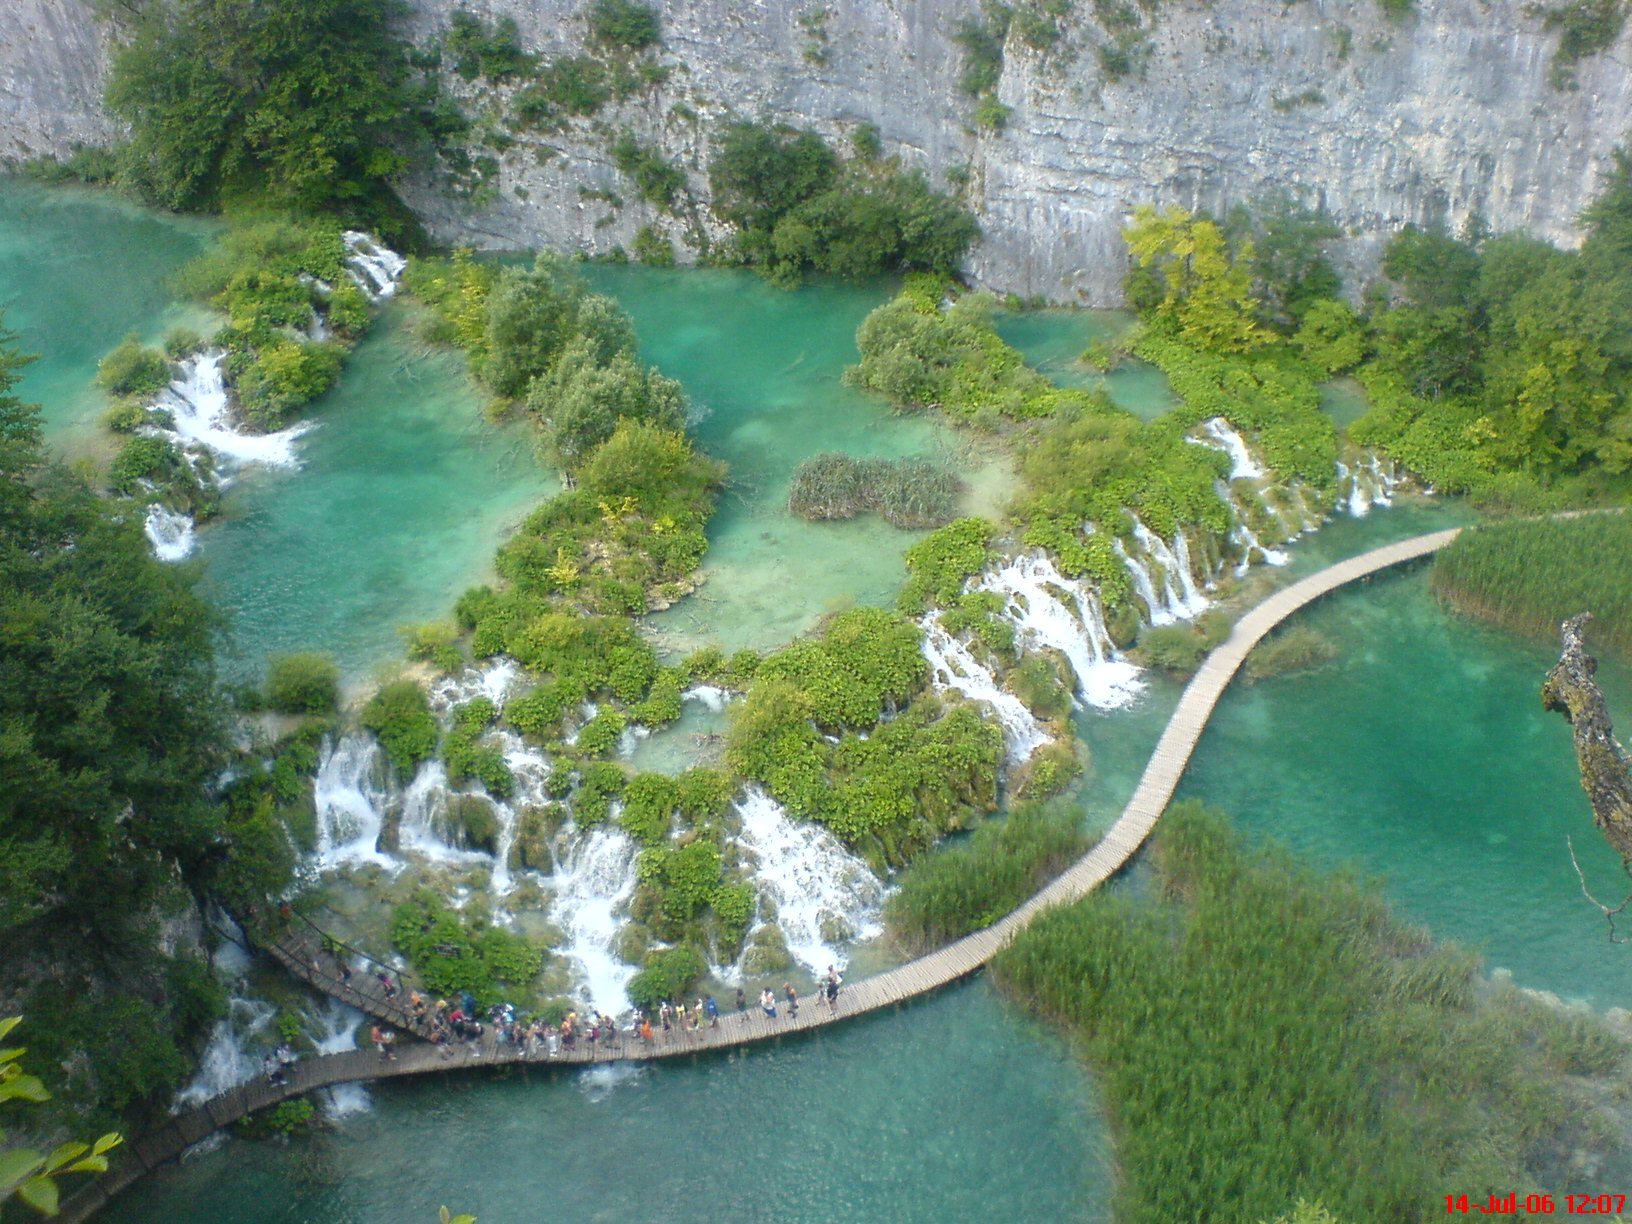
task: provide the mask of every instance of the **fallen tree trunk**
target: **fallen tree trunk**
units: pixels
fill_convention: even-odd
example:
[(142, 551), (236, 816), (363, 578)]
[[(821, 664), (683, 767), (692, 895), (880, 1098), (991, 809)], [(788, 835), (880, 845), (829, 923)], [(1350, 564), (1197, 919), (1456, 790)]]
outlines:
[(1584, 636), (1592, 614), (1582, 613), (1563, 622), (1561, 629), (1563, 651), (1559, 661), (1549, 672), (1541, 691), (1544, 709), (1561, 713), (1572, 726), (1582, 786), (1590, 801), (1596, 826), (1622, 859), (1623, 865), (1632, 875), (1632, 763), (1614, 734), (1604, 695), (1595, 678), (1597, 661), (1585, 651)]

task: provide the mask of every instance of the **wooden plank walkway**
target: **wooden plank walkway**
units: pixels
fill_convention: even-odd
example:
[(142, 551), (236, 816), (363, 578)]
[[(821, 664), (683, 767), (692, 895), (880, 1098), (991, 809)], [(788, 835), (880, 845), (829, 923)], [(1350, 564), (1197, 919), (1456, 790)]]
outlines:
[[(793, 1018), (780, 999), (778, 1019), (765, 1018), (756, 1005), (743, 1015), (722, 1015), (718, 1025), (690, 1033), (657, 1033), (651, 1045), (625, 1034), (616, 1042), (585, 1043), (554, 1056), (498, 1045), (491, 1031), (477, 1044), (459, 1043), (446, 1053), (425, 1041), (404, 1045), (393, 1060), (383, 1060), (372, 1050), (351, 1051), (298, 1062), (284, 1086), (258, 1080), (230, 1090), (122, 1149), (126, 1154), (110, 1172), (64, 1201), (59, 1222), (78, 1224), (135, 1180), (220, 1128), (269, 1105), (339, 1083), (497, 1066), (548, 1068), (693, 1056), (804, 1032), (910, 1000), (976, 972), (1042, 910), (1080, 899), (1125, 866), (1146, 840), (1170, 800), (1221, 695), (1257, 643), (1276, 626), (1309, 603), (1350, 582), (1438, 551), (1459, 533), (1451, 529), (1387, 545), (1329, 567), (1271, 595), (1239, 620), (1228, 639), (1211, 653), (1185, 689), (1123, 813), (1095, 847), (1017, 909), (993, 925), (895, 969), (843, 988), (834, 1009), (810, 999)], [(371, 978), (343, 982), (331, 955), (306, 936), (293, 934), (269, 950), (292, 972), (315, 987), (408, 1032), (421, 1031), (407, 1011)]]

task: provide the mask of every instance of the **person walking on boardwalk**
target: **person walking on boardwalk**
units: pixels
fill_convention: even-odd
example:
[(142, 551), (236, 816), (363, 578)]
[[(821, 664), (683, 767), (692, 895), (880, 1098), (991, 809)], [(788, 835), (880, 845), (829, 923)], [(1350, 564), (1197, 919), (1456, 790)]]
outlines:
[(770, 1019), (777, 1019), (777, 1012), (775, 995), (771, 988), (767, 987), (762, 990), (760, 998), (760, 1005), (766, 1017)]
[(718, 1007), (714, 996), (710, 994), (706, 998), (704, 1005), (710, 1028), (719, 1028), (719, 1016)]
[(836, 1010), (839, 991), (843, 978), (831, 964), (828, 968), (824, 983), (828, 1006)]
[(739, 985), (736, 989), (736, 1007), (740, 1020), (745, 1024), (748, 1018), (747, 1001), (744, 989)]
[(385, 1061), (388, 1056), (385, 1041), (385, 1034), (380, 1024), (376, 1023), (370, 1029), (370, 1039), (377, 1051), (381, 1061)]
[(798, 1013), (798, 995), (794, 986), (790, 983), (784, 983), (784, 996), (787, 1001), (790, 1019), (796, 1020)]
[(268, 1054), (263, 1059), (263, 1071), (270, 1086), (283, 1086), (287, 1084), (287, 1079), (279, 1060), (272, 1054)]

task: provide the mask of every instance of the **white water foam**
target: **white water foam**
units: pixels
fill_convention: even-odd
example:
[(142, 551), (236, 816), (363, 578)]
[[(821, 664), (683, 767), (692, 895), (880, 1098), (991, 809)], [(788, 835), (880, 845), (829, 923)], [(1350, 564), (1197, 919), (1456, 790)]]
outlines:
[(320, 747), (320, 763), (314, 786), (317, 832), (316, 864), (320, 870), (368, 864), (394, 865), (394, 861), (376, 848), (383, 825), (381, 810), (388, 796), (373, 780), (382, 762), (381, 752), (371, 735), (346, 734), (337, 742), (325, 739)]
[(1171, 545), (1153, 532), (1142, 522), (1135, 517), (1133, 528), (1134, 538), (1144, 556), (1160, 577), (1160, 609), (1165, 621), (1156, 620), (1157, 609), (1153, 606), (1151, 623), (1156, 624), (1197, 617), (1210, 606), (1210, 602), (1198, 587), (1191, 566), (1187, 539), (1182, 530), (1177, 531)]
[(938, 691), (956, 690), (969, 699), (988, 705), (1003, 730), (1010, 760), (1016, 764), (1027, 760), (1037, 747), (1049, 741), (1049, 737), (1022, 701), (999, 686), (991, 671), (976, 659), (968, 648), (951, 635), (939, 622), (939, 612), (931, 612), (920, 623), (924, 633), (921, 649), (930, 666), (932, 686)]
[(614, 955), (614, 940), (637, 883), (634, 868), (638, 849), (634, 841), (620, 830), (600, 826), (579, 836), (567, 862), (554, 878), (555, 894), (554, 918), (566, 933), (569, 941), (560, 951), (583, 966), (581, 998), (593, 1007), (615, 1014), (627, 1008), (625, 988), (637, 970)]
[(1372, 506), (1391, 506), (1393, 491), (1400, 481), (1391, 459), (1385, 463), (1376, 453), (1366, 453), (1352, 468), (1340, 460), (1337, 464), (1339, 479), (1339, 496), (1349, 514), (1354, 517), (1366, 517)]
[[(325, 998), (322, 1008), (314, 1015), (308, 1017), (311, 1038), (320, 1057), (356, 1049), (356, 1031), (365, 1018), (363, 1013), (332, 998)], [(336, 1119), (372, 1109), (372, 1098), (365, 1085), (360, 1082), (333, 1085), (325, 1090), (321, 1097), (323, 1112), (331, 1119)]]
[(724, 712), (733, 695), (730, 691), (721, 687), (707, 684), (699, 684), (683, 691), (681, 697), (683, 701), (693, 701), (702, 705), (711, 712), (718, 714)]
[(761, 893), (773, 901), (789, 953), (814, 975), (847, 963), (843, 945), (881, 934), (884, 886), (861, 859), (847, 851), (830, 831), (820, 825), (795, 823), (775, 800), (758, 787), (749, 787), (735, 806), (741, 818), (740, 848), (754, 860), (754, 880)]
[(1228, 421), (1221, 417), (1213, 417), (1203, 422), (1197, 427), (1202, 435), (1187, 437), (1186, 441), (1224, 451), (1229, 455), (1232, 465), (1229, 480), (1254, 479), (1266, 476), (1266, 470), (1253, 456), (1244, 438)]
[(1018, 557), (1000, 569), (982, 574), (972, 585), (972, 589), (994, 591), (1006, 597), (1005, 614), (1015, 624), (1021, 646), (1058, 649), (1072, 665), (1081, 702), (1099, 709), (1116, 709), (1131, 703), (1143, 689), (1139, 668), (1121, 658), (1108, 633), (1098, 595), (1081, 581), (1063, 576), (1048, 556), (1039, 553)]
[(394, 295), (400, 277), (408, 265), (405, 258), (383, 246), (372, 236), (362, 231), (348, 230), (341, 235), (348, 251), (346, 259), (347, 273), (371, 301), (378, 302)]
[(191, 555), (195, 546), (195, 524), (191, 516), (171, 510), (160, 504), (155, 503), (148, 506), (144, 522), (144, 532), (157, 558), (162, 561), (177, 562)]
[(1288, 564), (1291, 558), (1287, 551), (1265, 545), (1249, 525), (1246, 505), (1220, 480), (1215, 485), (1215, 490), (1222, 499), (1230, 502), (1233, 525), (1230, 534), (1230, 539), (1240, 551), (1241, 559), (1235, 566), (1234, 573), (1237, 578), (1244, 577), (1253, 563), (1255, 553), (1259, 561), (1278, 567)]
[(173, 438), (203, 446), (234, 466), (251, 463), (285, 467), (299, 466), (294, 441), (312, 428), (311, 422), (301, 422), (275, 433), (253, 434), (242, 432), (233, 418), (222, 369), (225, 353), (217, 349), (188, 358), (180, 363), (180, 374), (159, 397), (153, 407), (170, 415), (174, 423)]
[(262, 1053), (251, 1052), (251, 1046), (268, 1044), (271, 1022), (278, 1009), (267, 1001), (234, 996), (229, 999), (227, 1016), (216, 1023), (194, 1078), (178, 1092), (171, 1108), (172, 1114), (194, 1108), (240, 1084), (248, 1082), (262, 1073)]

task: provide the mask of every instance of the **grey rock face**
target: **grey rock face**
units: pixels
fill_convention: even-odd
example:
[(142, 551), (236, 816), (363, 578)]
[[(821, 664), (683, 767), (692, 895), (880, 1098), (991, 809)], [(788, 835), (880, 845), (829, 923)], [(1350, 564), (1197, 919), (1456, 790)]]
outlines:
[[(1118, 301), (1124, 257), (1119, 231), (1137, 203), (1219, 208), (1280, 189), (1325, 206), (1352, 237), (1339, 256), (1359, 271), (1374, 265), (1379, 238), (1406, 221), (1459, 223), (1478, 212), (1496, 229), (1521, 228), (1565, 244), (1632, 118), (1631, 33), (1577, 67), (1578, 89), (1559, 91), (1547, 82), (1555, 40), (1520, 0), (1419, 0), (1419, 12), (1399, 25), (1383, 20), (1373, 0), (1234, 0), (1160, 5), (1145, 71), (1114, 82), (1103, 74), (1094, 47), (1108, 41), (1083, 2), (1066, 24), (1065, 53), (1038, 54), (1010, 37), (999, 97), (1012, 111), (1002, 134), (973, 131), (973, 101), (957, 88), (962, 56), (950, 33), (973, 6), (929, 0), (857, 0), (827, 4), (821, 44), (801, 22), (812, 0), (660, 0), (671, 79), (556, 134), (525, 135), (502, 155), (493, 190), (461, 202), (426, 172), (405, 193), (440, 238), (490, 247), (559, 245), (598, 253), (628, 245), (647, 223), (678, 238), (685, 225), (639, 201), (606, 152), (614, 133), (626, 127), (688, 169), (694, 193), (706, 200), (707, 133), (726, 117), (766, 117), (815, 128), (842, 145), (862, 122), (878, 125), (886, 151), (938, 181), (952, 168), (968, 168), (970, 197), (986, 232), (968, 270), (991, 288), (1105, 306)], [(0, 16), (0, 156), (57, 149), (110, 132), (95, 103), (101, 77), (98, 39), (80, 0), (9, 0)], [(464, 0), (463, 7), (491, 16), (514, 15), (528, 48), (563, 55), (584, 47), (580, 0)], [(458, 0), (413, 0), (416, 37), (436, 36)], [(477, 106), (502, 102), (503, 91), (467, 90)]]
[(103, 34), (85, 0), (5, 0), (0, 3), (0, 161), (20, 160), (47, 154), (66, 154), (76, 145), (101, 145), (113, 141), (118, 128), (101, 108), (108, 57)]

